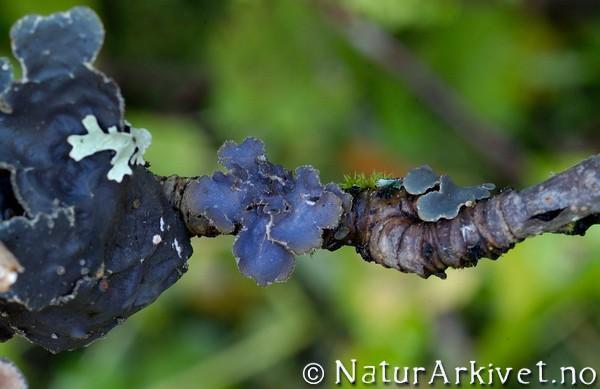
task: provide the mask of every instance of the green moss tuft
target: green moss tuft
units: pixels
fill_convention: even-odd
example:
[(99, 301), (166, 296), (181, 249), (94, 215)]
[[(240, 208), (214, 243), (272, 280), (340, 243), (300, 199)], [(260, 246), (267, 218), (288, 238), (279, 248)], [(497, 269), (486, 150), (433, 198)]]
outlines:
[(345, 190), (356, 189), (375, 189), (379, 186), (377, 184), (378, 180), (392, 179), (392, 176), (390, 174), (378, 172), (374, 172), (367, 176), (365, 173), (355, 173), (357, 172), (348, 175), (344, 175), (344, 181), (340, 183), (340, 187)]

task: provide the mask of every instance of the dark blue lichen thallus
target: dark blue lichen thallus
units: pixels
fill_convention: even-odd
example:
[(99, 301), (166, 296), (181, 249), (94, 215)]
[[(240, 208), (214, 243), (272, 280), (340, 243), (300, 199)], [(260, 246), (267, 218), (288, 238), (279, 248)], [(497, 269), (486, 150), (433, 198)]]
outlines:
[(188, 233), (179, 215), (173, 211), (154, 176), (142, 165), (131, 166), (132, 172), (119, 183), (106, 178), (114, 155), (111, 150), (97, 152), (82, 160), (70, 158), (72, 147), (67, 140), (70, 136), (86, 134), (83, 119), (93, 114), (102, 130), (112, 127), (117, 133), (129, 131), (124, 125), (123, 100), (116, 84), (92, 66), (103, 40), (104, 32), (98, 16), (88, 8), (77, 7), (69, 11), (48, 16), (26, 16), (11, 29), (13, 51), (22, 67), (23, 79), (14, 80), (7, 60), (0, 60), (0, 241), (22, 268), (9, 290), (0, 293), (0, 337), (5, 338), (16, 332), (54, 352), (83, 346), (102, 336), (122, 320), (153, 301), (186, 271), (186, 260), (191, 254)]
[(191, 214), (203, 216), (222, 233), (231, 233), (238, 229), (237, 237), (233, 248), (233, 252), (242, 273), (263, 285), (286, 280), (294, 269), (294, 256), (308, 253), (322, 246), (322, 237), (324, 229), (332, 229), (338, 225), (342, 213), (351, 209), (351, 197), (334, 184), (322, 185), (317, 170), (306, 165), (295, 170), (295, 174), (267, 160), (263, 143), (255, 138), (248, 138), (239, 144), (228, 140), (219, 150), (219, 161), (228, 170), (198, 179), (187, 188), (185, 201), (190, 207)]
[[(263, 183), (262, 175), (269, 177), (270, 181), (286, 179), (283, 175), (278, 174), (279, 170), (274, 168), (266, 159), (264, 144), (256, 138), (248, 138), (238, 145), (232, 141), (225, 142), (218, 151), (218, 162), (228, 170), (224, 172), (217, 172), (210, 176), (204, 176), (197, 179), (193, 185), (188, 185), (185, 202), (190, 206), (193, 213), (207, 218), (220, 233), (227, 234), (233, 233), (237, 225), (241, 223), (243, 211), (247, 208), (259, 203), (263, 204), (269, 195), (269, 190), (273, 190), (272, 182)], [(280, 196), (278, 193), (271, 193), (271, 201)]]
[(64, 13), (57, 13), (47, 17), (36, 15), (26, 16), (14, 25), (11, 31), (12, 46), (15, 55), (23, 65), (23, 80), (39, 81), (75, 71), (78, 67), (89, 65), (94, 61), (101, 47), (104, 37), (104, 32), (101, 21), (95, 13), (88, 8), (78, 7)]
[(284, 197), (288, 206), (288, 210), (271, 215), (271, 221), (268, 235), (269, 239), (279, 243), (296, 255), (301, 255), (309, 253), (316, 249), (321, 247), (323, 230), (336, 227), (344, 209), (344, 196), (329, 189), (321, 184), (318, 173), (313, 167), (303, 166), (295, 170), (295, 188)]
[(242, 143), (238, 144), (232, 141), (226, 141), (220, 148), (218, 152), (218, 162), (228, 169), (232, 170), (238, 177), (243, 169), (247, 174), (255, 173), (259, 170), (260, 162), (266, 161), (266, 153), (264, 143), (256, 138), (248, 137)]
[(283, 246), (278, 243), (268, 239), (268, 228), (270, 220), (269, 216), (258, 208), (244, 212), (242, 223), (242, 229), (236, 238), (233, 248), (233, 252), (241, 272), (245, 275), (255, 280), (258, 285), (268, 285), (275, 282), (279, 282), (287, 280), (292, 273), (295, 265), (295, 259), (293, 254)]
[(9, 87), (13, 79), (13, 73), (12, 66), (10, 62), (7, 58), (0, 58), (0, 96), (4, 94)]

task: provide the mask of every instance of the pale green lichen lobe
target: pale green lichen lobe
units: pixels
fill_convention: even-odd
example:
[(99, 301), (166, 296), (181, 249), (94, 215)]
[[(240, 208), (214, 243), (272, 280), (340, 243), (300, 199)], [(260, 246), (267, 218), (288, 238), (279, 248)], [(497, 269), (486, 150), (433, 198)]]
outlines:
[(89, 115), (82, 120), (83, 127), (87, 130), (87, 134), (83, 135), (72, 135), (67, 138), (67, 142), (73, 147), (69, 155), (74, 161), (79, 161), (100, 151), (114, 151), (115, 154), (111, 161), (112, 168), (107, 172), (107, 178), (120, 183), (125, 175), (132, 175), (132, 170), (129, 164), (145, 165), (143, 155), (152, 142), (151, 134), (145, 129), (131, 128), (129, 133), (125, 132), (119, 132), (116, 126), (108, 127), (108, 132), (104, 132), (101, 128), (95, 116)]

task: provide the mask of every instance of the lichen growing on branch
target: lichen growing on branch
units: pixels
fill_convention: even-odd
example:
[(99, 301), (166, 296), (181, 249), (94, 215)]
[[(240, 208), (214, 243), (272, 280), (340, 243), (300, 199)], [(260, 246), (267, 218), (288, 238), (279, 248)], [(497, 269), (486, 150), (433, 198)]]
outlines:
[(445, 278), (445, 269), (475, 266), (480, 258), (496, 258), (527, 237), (545, 232), (583, 234), (590, 225), (600, 222), (600, 156), (595, 156), (545, 182), (522, 191), (507, 190), (491, 197), (491, 183), (463, 188), (425, 166), (411, 170), (405, 178), (380, 175), (350, 177), (344, 185), (322, 184), (317, 170), (307, 165), (292, 171), (268, 161), (263, 143), (251, 137), (240, 143), (226, 142), (217, 154), (225, 170), (203, 177), (156, 177), (146, 168), (142, 156), (149, 143), (149, 135), (128, 125), (124, 119), (124, 104), (117, 85), (92, 66), (105, 35), (98, 17), (88, 8), (76, 8), (62, 14), (23, 17), (11, 30), (14, 54), (22, 65), (23, 79), (14, 80), (8, 61), (0, 58), (0, 339), (7, 340), (16, 333), (54, 352), (85, 346), (157, 298), (186, 271), (193, 236), (236, 235), (233, 252), (241, 271), (262, 286), (288, 279), (294, 267), (295, 257), (322, 248), (334, 250), (346, 245), (355, 247), (365, 260), (425, 277), (433, 275)]
[(345, 193), (334, 184), (321, 185), (317, 170), (308, 166), (299, 167), (294, 174), (280, 166), (267, 161), (263, 142), (249, 137), (239, 145), (233, 142), (226, 142), (218, 152), (219, 162), (229, 170), (225, 173), (218, 172), (209, 177), (201, 177), (189, 183), (183, 201), (187, 213), (195, 218), (204, 217), (222, 234), (237, 233), (233, 251), (241, 271), (261, 285), (288, 280), (294, 266), (294, 256), (309, 253), (322, 246), (323, 229), (332, 229), (337, 226), (344, 211), (349, 211), (350, 195)]

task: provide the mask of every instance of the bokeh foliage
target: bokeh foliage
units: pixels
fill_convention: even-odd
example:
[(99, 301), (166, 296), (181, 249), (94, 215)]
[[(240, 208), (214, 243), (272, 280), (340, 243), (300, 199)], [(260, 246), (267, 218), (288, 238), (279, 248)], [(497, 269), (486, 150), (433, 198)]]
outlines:
[[(431, 365), (437, 358), (452, 366), (474, 359), (485, 365), (531, 367), (540, 359), (555, 365), (600, 366), (600, 285), (600, 229), (594, 227), (585, 238), (542, 235), (523, 243), (496, 263), (484, 260), (475, 270), (451, 271), (447, 280), (423, 280), (365, 263), (349, 247), (334, 253), (322, 251), (300, 260), (291, 282), (262, 289), (240, 275), (231, 254), (232, 238), (197, 239), (188, 274), (159, 300), (87, 349), (53, 356), (19, 339), (0, 345), (0, 355), (11, 358), (24, 369), (34, 388), (304, 387), (299, 374), (306, 361), (319, 361), (330, 367), (336, 358), (374, 364), (384, 359), (399, 366)], [(321, 170), (324, 181), (342, 180), (343, 174), (376, 170), (397, 175), (424, 162), (465, 185), (499, 178), (477, 151), (419, 101), (399, 79), (351, 48), (319, 11), (312, 0), (157, 0), (135, 1), (101, 0), (21, 0), (0, 2), (0, 55), (9, 54), (8, 28), (25, 13), (46, 13), (84, 4), (96, 9), (106, 24), (107, 40), (98, 65), (121, 84), (128, 106), (128, 121), (151, 130), (155, 140), (147, 156), (157, 174), (197, 175), (210, 173), (216, 166), (216, 150), (222, 141), (253, 135), (265, 140), (271, 159), (290, 167), (311, 163)], [(500, 185), (528, 186), (600, 149), (600, 117), (596, 105), (600, 97), (600, 5), (584, 1), (453, 1), (339, 0), (339, 4), (360, 17), (376, 23), (405, 44), (446, 82), (471, 110), (497, 125), (502, 134), (523, 148), (526, 158), (520, 177)]]

